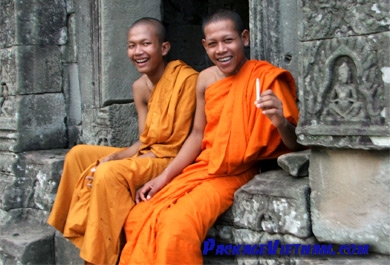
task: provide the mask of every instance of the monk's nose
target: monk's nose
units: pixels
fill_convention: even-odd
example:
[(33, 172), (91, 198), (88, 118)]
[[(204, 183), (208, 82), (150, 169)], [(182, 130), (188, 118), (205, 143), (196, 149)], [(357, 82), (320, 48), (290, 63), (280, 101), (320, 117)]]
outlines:
[(226, 51), (226, 45), (225, 47), (224, 43), (220, 42), (222, 43), (218, 43), (217, 50), (218, 53), (222, 53)]
[(134, 53), (135, 51), (135, 54), (142, 54), (143, 51), (141, 46), (140, 45), (136, 45), (135, 49)]

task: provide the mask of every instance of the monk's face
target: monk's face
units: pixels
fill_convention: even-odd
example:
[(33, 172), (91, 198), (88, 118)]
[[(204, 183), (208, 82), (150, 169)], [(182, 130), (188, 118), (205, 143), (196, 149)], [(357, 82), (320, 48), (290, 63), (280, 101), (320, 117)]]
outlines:
[(164, 64), (163, 56), (167, 54), (170, 48), (169, 42), (160, 43), (156, 31), (155, 27), (150, 23), (140, 23), (135, 25), (129, 30), (128, 35), (128, 56), (133, 63), (136, 67), (139, 72), (145, 74), (149, 75), (153, 75), (156, 70), (161, 68)]
[(227, 76), (235, 74), (238, 72), (247, 59), (245, 58), (244, 47), (249, 44), (249, 33), (246, 29), (240, 34), (235, 27), (233, 21), (229, 20), (220, 20), (222, 21), (212, 22), (206, 25), (204, 29), (205, 38), (201, 41), (209, 57), (214, 64)]

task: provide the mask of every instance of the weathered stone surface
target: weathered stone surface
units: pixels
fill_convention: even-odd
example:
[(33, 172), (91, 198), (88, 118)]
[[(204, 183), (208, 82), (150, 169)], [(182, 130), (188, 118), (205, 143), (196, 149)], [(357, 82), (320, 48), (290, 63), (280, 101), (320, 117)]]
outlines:
[(62, 45), (66, 43), (67, 39), (66, 16), (66, 5), (64, 0), (48, 1), (32, 1), (14, 0), (15, 6), (15, 25), (17, 30), (15, 39), (16, 45)]
[(389, 52), (390, 32), (374, 35), (313, 41), (300, 44), (301, 63), (299, 85), (300, 89), (300, 119), (297, 129), (298, 141), (305, 145), (318, 145), (330, 147), (362, 149), (390, 149), (390, 129), (389, 125), (390, 97), (386, 96), (390, 88), (389, 69), (390, 61)]
[(311, 213), (313, 225), (313, 233), (320, 242), (327, 242), (339, 244), (351, 243), (356, 244), (370, 244), (370, 251), (390, 255), (390, 201), (389, 197), (390, 191), (390, 167), (388, 151), (363, 151), (343, 150), (312, 148), (310, 167), (311, 207)]
[[(54, 230), (50, 229), (48, 225), (44, 223), (46, 216), (43, 212), (26, 209), (19, 209), (6, 212), (11, 217), (0, 224), (0, 261), (4, 264), (55, 264), (54, 255), (54, 246), (53, 244)], [(2, 221), (6, 219), (3, 217)]]
[(62, 92), (62, 76), (61, 59), (60, 48), (57, 46), (15, 46), (16, 62), (14, 63), (19, 66), (13, 70), (17, 72), (16, 94), (54, 93)]
[(240, 228), (250, 229), (256, 231), (264, 231), (270, 233), (275, 233), (290, 234), (301, 238), (305, 238), (311, 236), (311, 226), (309, 212), (309, 187), (307, 178), (293, 178), (282, 170), (274, 170), (256, 175), (251, 181), (236, 191), (233, 205), (234, 225)]
[(279, 156), (277, 160), (278, 165), (284, 170), (292, 176), (297, 177), (301, 177), (308, 176), (309, 163), (310, 155), (311, 150), (303, 150), (305, 151), (293, 152), (289, 153)]
[[(16, 85), (17, 79), (16, 62), (15, 58), (16, 48), (8, 48), (6, 49), (0, 49), (0, 66), (2, 70), (0, 72), (0, 81), (1, 83), (0, 98), (3, 98), (0, 103), (0, 106), (3, 106), (4, 102), (4, 99), (8, 96), (12, 95), (16, 95)], [(5, 115), (1, 111), (0, 114)]]
[(36, 150), (43, 150), (61, 148), (65, 148), (67, 141), (66, 137), (65, 116), (66, 118), (64, 97), (62, 93), (54, 94), (30, 95), (16, 97), (16, 108), (18, 112), (17, 118), (18, 130), (12, 138), (16, 139), (16, 144), (8, 149), (17, 152)]
[(77, 61), (77, 51), (76, 30), (76, 19), (74, 14), (71, 14), (68, 18), (68, 39), (66, 45), (62, 45), (61, 47), (62, 57), (64, 62), (67, 63), (76, 63)]
[(86, 143), (99, 145), (114, 146), (120, 147), (129, 146), (138, 139), (138, 121), (136, 109), (134, 103), (127, 104), (114, 104), (100, 109), (94, 125), (90, 130), (83, 135), (82, 141)]
[(2, 246), (2, 252), (8, 256), (6, 260), (10, 260), (16, 264), (54, 264), (53, 239), (53, 231), (49, 231), (46, 227), (40, 227), (34, 226), (34, 230), (23, 223), (16, 223), (13, 225), (6, 228), (4, 233), (0, 234), (0, 239)]
[[(13, 153), (5, 152), (0, 152), (0, 216), (1, 214), (1, 210), (9, 207), (7, 206), (8, 202), (6, 194), (8, 187), (12, 186), (12, 185), (15, 181), (14, 169), (16, 165), (17, 161), (17, 157), (18, 156)], [(1, 217), (0, 220), (0, 226), (3, 222), (3, 221)], [(6, 202), (6, 205), (4, 205), (4, 202)]]
[(388, 0), (382, 1), (338, 1), (308, 0), (301, 0), (299, 4), (300, 23), (299, 28), (299, 36), (301, 40), (312, 40), (359, 35), (365, 35), (379, 32), (390, 31), (390, 20), (388, 19), (390, 15), (390, 6)]
[(304, 238), (300, 238), (290, 234), (275, 233), (261, 232), (251, 230), (247, 229), (233, 229), (233, 233), (235, 241), (233, 242), (236, 244), (266, 244), (270, 241), (274, 243), (279, 240), (279, 244), (313, 244), (317, 243), (315, 237), (311, 236)]
[(0, 180), (3, 176), (3, 174), (6, 175), (8, 175), (13, 172), (14, 165), (17, 160), (17, 155), (11, 152), (0, 152), (0, 173), (1, 175)]
[(100, 25), (100, 37), (101, 49), (100, 53), (101, 59), (101, 94), (103, 105), (111, 104), (111, 102), (129, 102), (132, 97), (132, 83), (140, 76), (127, 57), (127, 35), (130, 25), (137, 19), (143, 16), (147, 16), (151, 17), (160, 18), (160, 0), (138, 1), (110, 0), (100, 1), (99, 11)]
[(73, 265), (83, 265), (84, 261), (80, 258), (79, 253), (80, 252), (78, 248), (73, 245), (69, 240), (64, 238), (62, 234), (57, 231), (55, 233), (54, 242), (55, 256), (56, 264)]
[(268, 61), (275, 65), (281, 67), (290, 71), (296, 79), (297, 84), (298, 72), (298, 37), (297, 33), (298, 29), (298, 24), (297, 1), (285, 1), (263, 0), (254, 0), (249, 1), (250, 25), (250, 50), (251, 58)]
[(221, 225), (217, 223), (211, 228), (210, 228), (207, 234), (207, 237), (213, 238), (219, 242), (224, 243), (231, 244), (235, 242), (235, 239), (233, 234), (235, 229), (234, 226), (228, 225)]
[(6, 210), (21, 208), (33, 208), (48, 211), (50, 210), (54, 200), (61, 175), (64, 158), (66, 151), (65, 149), (61, 150), (51, 150), (20, 153), (18, 156), (18, 165), (13, 173), (15, 173), (11, 183), (6, 186), (2, 195), (2, 208)]
[(82, 111), (81, 90), (79, 86), (78, 64), (74, 63), (63, 65), (64, 69), (64, 82), (63, 86), (64, 96), (66, 104), (65, 106), (66, 112), (66, 125), (67, 129), (68, 145), (67, 147), (71, 147), (76, 144), (81, 142), (80, 138), (82, 121)]
[(1, 1), (0, 4), (0, 26), (1, 24), (0, 31), (0, 49), (12, 46), (14, 44), (15, 40), (15, 5), (13, 0), (8, 0), (10, 1)]
[(34, 194), (33, 198), (35, 208), (46, 211), (50, 211), (56, 195), (57, 190), (60, 180), (65, 156), (68, 150), (66, 149), (60, 149), (56, 150), (46, 150), (30, 152), (25, 152), (20, 154), (20, 161), (19, 166), (22, 171), (18, 173), (20, 178), (23, 176), (35, 180), (34, 187)]

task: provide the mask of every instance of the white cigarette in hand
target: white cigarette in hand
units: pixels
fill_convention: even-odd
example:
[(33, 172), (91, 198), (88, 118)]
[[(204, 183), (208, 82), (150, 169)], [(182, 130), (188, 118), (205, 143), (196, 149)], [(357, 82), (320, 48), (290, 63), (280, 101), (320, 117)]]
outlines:
[(256, 100), (259, 101), (260, 99), (260, 83), (259, 78), (256, 78)]

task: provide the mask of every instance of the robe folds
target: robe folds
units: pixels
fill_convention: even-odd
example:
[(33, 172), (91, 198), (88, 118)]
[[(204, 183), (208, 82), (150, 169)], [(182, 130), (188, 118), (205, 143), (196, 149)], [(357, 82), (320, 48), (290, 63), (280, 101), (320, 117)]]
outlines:
[[(118, 260), (120, 249), (120, 235), (129, 210), (134, 206), (134, 198), (136, 190), (149, 180), (159, 175), (168, 164), (176, 155), (191, 129), (196, 101), (196, 81), (198, 73), (181, 61), (177, 60), (168, 64), (161, 78), (153, 90), (148, 105), (148, 112), (143, 133), (140, 136), (141, 145), (137, 154), (132, 157), (120, 160), (108, 161), (96, 167), (100, 159), (115, 152), (126, 149), (113, 147), (88, 145), (76, 145), (66, 155), (62, 176), (54, 204), (47, 222), (61, 232), (80, 249), (80, 256), (86, 261), (96, 264), (115, 264)], [(87, 186), (86, 176), (93, 176), (92, 188)], [(157, 158), (139, 156), (152, 151)]]
[(237, 74), (218, 81), (206, 88), (205, 95), (205, 112), (207, 121), (202, 142), (202, 150), (194, 164), (188, 166), (175, 178), (148, 201), (137, 204), (130, 212), (125, 224), (125, 230), (127, 242), (122, 252), (120, 260), (120, 265), (139, 264), (202, 264), (201, 244), (205, 238), (207, 233), (218, 217), (232, 205), (235, 191), (250, 180), (258, 171), (256, 164), (259, 160), (273, 158), (290, 151), (284, 146), (277, 130), (268, 119), (254, 104), (256, 97), (255, 84), (256, 78), (260, 78), (261, 90), (271, 89), (283, 103), (284, 115), (289, 121), (296, 125), (298, 118), (298, 110), (296, 104), (296, 92), (294, 80), (290, 73), (285, 70), (276, 67), (264, 61), (248, 60)]

